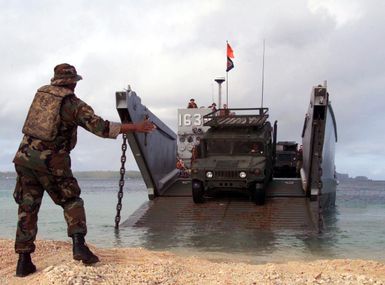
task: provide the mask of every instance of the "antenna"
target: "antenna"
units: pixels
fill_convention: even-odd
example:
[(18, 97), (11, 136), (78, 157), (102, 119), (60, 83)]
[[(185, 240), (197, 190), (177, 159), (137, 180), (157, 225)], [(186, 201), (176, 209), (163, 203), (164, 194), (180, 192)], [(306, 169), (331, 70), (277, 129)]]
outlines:
[(262, 92), (261, 101), (261, 108), (263, 108), (263, 104), (264, 92), (264, 71), (265, 55), (265, 38), (263, 41), (263, 57), (262, 61), (263, 59), (262, 66), (262, 79), (261, 94)]

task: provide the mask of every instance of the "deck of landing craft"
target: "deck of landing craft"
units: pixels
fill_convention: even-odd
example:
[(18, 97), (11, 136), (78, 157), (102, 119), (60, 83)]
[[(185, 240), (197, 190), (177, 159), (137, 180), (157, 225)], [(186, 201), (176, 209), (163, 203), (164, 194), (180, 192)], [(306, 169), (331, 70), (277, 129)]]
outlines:
[(194, 204), (191, 195), (191, 182), (188, 180), (180, 180), (169, 188), (163, 195), (151, 201), (146, 202), (132, 215), (121, 226), (138, 227), (144, 227), (153, 229), (162, 228), (163, 230), (186, 227), (203, 229), (208, 228), (216, 228), (220, 231), (233, 229), (278, 230), (287, 229), (305, 231), (313, 231), (317, 229), (315, 218), (313, 214), (315, 205), (305, 198), (298, 179), (274, 179), (267, 190), (267, 197), (265, 205), (261, 206), (255, 205), (247, 196), (237, 195), (223, 195), (208, 199), (204, 204)]

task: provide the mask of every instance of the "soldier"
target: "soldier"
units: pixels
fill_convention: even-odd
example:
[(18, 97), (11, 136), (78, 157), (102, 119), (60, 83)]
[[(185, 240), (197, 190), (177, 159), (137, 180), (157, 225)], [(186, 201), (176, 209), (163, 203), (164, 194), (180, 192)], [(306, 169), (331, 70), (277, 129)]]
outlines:
[(216, 105), (217, 104), (213, 102), (210, 106), (207, 107), (210, 108), (211, 108), (212, 112), (218, 111), (217, 110)]
[(300, 146), (297, 152), (297, 158), (296, 169), (296, 173), (297, 177), (301, 177), (300, 171), (302, 167), (303, 163), (303, 145), (300, 145)]
[(222, 116), (229, 116), (230, 114), (230, 110), (228, 108), (227, 104), (224, 104), (223, 107), (223, 109), (220, 109), (220, 111), (219, 115)]
[(37, 232), (37, 217), (45, 189), (56, 204), (62, 206), (67, 224), (67, 235), (73, 239), (73, 258), (87, 264), (92, 264), (99, 261), (98, 257), (92, 253), (85, 243), (84, 237), (87, 232), (85, 211), (83, 201), (80, 197), (81, 190), (71, 171), (70, 152), (76, 145), (77, 133), (77, 127), (80, 126), (98, 136), (105, 138), (116, 138), (120, 133), (137, 132), (151, 132), (155, 126), (147, 120), (134, 124), (122, 124), (107, 121), (96, 115), (91, 107), (77, 97), (74, 92), (77, 82), (82, 79), (74, 67), (68, 64), (59, 64), (54, 69), (54, 76), (51, 80), (51, 84), (39, 88), (32, 103), (23, 128), (24, 136), (13, 161), (17, 174), (17, 182), (13, 196), (18, 206), (18, 220), (15, 244), (15, 250), (19, 255), (16, 271), (16, 275), (21, 277), (26, 276), (36, 271), (36, 266), (32, 263), (30, 254), (35, 251), (34, 243)]
[(196, 102), (195, 104), (195, 99), (192, 98), (192, 100), (191, 98), (188, 104), (187, 108), (198, 108)]

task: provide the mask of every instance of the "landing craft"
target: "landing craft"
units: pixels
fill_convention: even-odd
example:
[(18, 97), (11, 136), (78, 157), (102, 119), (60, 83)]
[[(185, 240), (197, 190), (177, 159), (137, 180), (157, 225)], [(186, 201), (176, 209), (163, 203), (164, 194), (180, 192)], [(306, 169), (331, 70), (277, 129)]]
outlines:
[[(295, 228), (319, 231), (323, 226), (322, 215), (335, 204), (336, 184), (337, 184), (334, 159), (337, 136), (336, 122), (325, 83), (312, 88), (310, 102), (302, 130), (302, 164), (297, 177), (271, 177), (277, 156), (276, 151), (277, 123), (274, 130), (259, 147), (263, 150), (263, 159), (259, 162), (248, 154), (234, 153), (234, 143), (225, 144), (232, 149), (218, 156), (213, 154), (206, 155), (209, 141), (219, 135), (223, 138), (238, 137), (238, 132), (245, 132), (241, 139), (248, 136), (251, 142), (256, 140), (259, 126), (254, 125), (239, 127), (235, 134), (233, 128), (217, 126), (220, 116), (210, 115), (211, 109), (180, 109), (179, 114), (179, 126), (177, 135), (143, 104), (134, 91), (130, 90), (116, 93), (117, 109), (122, 122), (138, 122), (148, 117), (158, 128), (151, 134), (127, 133), (127, 139), (142, 175), (148, 191), (149, 200), (121, 225), (150, 228), (154, 226), (172, 224), (172, 226), (204, 224), (210, 226), (225, 224), (231, 226), (260, 229), (290, 229)], [(251, 203), (248, 198), (241, 200), (231, 197), (218, 204), (215, 197), (207, 199), (205, 204), (195, 204), (193, 200), (194, 183), (198, 178), (204, 191), (195, 197), (197, 201), (209, 195), (210, 188), (222, 190), (245, 189), (251, 193), (255, 193), (254, 184), (262, 186), (264, 198), (262, 203)], [(236, 117), (239, 110), (234, 110), (234, 117), (225, 118), (225, 124), (242, 124), (247, 116), (258, 122), (258, 116), (248, 115), (240, 120)], [(191, 159), (198, 142), (201, 149), (196, 164), (191, 164)], [(181, 170), (175, 167), (179, 158), (185, 162), (185, 175), (181, 175)], [(262, 172), (250, 180), (250, 171), (258, 169)], [(215, 182), (212, 175), (221, 175)], [(242, 164), (243, 160), (249, 160), (249, 164)], [(261, 196), (254, 196), (255, 200), (261, 200)], [(247, 170), (246, 176), (242, 174), (243, 170)], [(235, 165), (231, 172), (231, 162)], [(204, 177), (198, 174), (202, 170)], [(203, 159), (202, 165), (198, 160)], [(272, 145), (268, 145), (272, 138)]]

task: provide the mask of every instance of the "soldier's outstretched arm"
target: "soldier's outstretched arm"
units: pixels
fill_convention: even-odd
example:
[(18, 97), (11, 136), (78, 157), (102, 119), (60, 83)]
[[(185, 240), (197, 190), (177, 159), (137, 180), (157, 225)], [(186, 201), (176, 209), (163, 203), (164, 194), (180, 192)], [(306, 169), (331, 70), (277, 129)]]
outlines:
[(146, 119), (141, 122), (135, 123), (123, 123), (121, 126), (120, 134), (121, 133), (138, 132), (142, 132), (147, 133), (153, 131), (156, 127), (153, 123)]
[(136, 123), (119, 123), (111, 122), (104, 120), (100, 117), (96, 115), (91, 107), (83, 101), (78, 98), (74, 96), (69, 99), (64, 105), (64, 114), (69, 113), (69, 121), (72, 117), (77, 124), (96, 135), (106, 138), (116, 138), (119, 133), (138, 132), (150, 132), (155, 129), (155, 125), (148, 120)]

